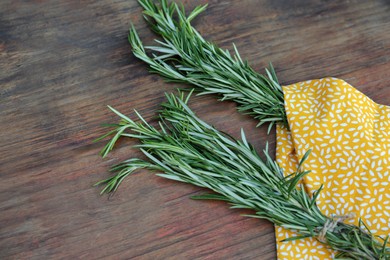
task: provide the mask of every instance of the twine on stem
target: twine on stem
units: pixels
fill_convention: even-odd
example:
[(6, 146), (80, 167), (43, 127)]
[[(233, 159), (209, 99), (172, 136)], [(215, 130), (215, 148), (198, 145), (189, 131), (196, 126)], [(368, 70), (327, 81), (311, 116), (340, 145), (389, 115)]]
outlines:
[(330, 218), (328, 218), (318, 235), (317, 238), (320, 242), (325, 243), (326, 243), (326, 241), (325, 237), (328, 231), (329, 232), (333, 232), (336, 227), (337, 227), (338, 223), (343, 222), (348, 219), (351, 219), (355, 217), (357, 215), (354, 213), (349, 213), (349, 214), (341, 216), (334, 215)]

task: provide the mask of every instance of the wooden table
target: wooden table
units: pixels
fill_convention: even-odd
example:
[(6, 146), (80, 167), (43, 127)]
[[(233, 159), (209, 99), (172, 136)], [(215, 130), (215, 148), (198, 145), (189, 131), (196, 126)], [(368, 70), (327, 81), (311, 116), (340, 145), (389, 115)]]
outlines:
[[(100, 188), (93, 188), (92, 184), (108, 176), (108, 166), (139, 153), (128, 147), (136, 142), (130, 140), (119, 142), (118, 149), (105, 159), (99, 158), (98, 153), (105, 143), (91, 143), (94, 139), (107, 131), (100, 123), (113, 123), (119, 119), (105, 107), (110, 105), (125, 113), (131, 114), (134, 107), (147, 119), (152, 120), (165, 93), (183, 85), (166, 83), (158, 76), (149, 74), (146, 66), (133, 56), (126, 38), (130, 20), (138, 27), (142, 39), (149, 44), (154, 37), (143, 22), (140, 8), (134, 0), (86, 1), (26, 1), (10, 0), (0, 2), (0, 179), (0, 259), (93, 259), (100, 258), (123, 259), (272, 259), (276, 258), (273, 226), (266, 221), (245, 218), (240, 216), (243, 211), (229, 209), (225, 203), (192, 201), (190, 195), (201, 193), (201, 189), (159, 178), (147, 171), (141, 171), (125, 181), (113, 197), (99, 196)], [(390, 5), (388, 0), (367, 1), (226, 0), (209, 1), (209, 9), (193, 23), (204, 36), (225, 48), (232, 49), (231, 42), (235, 43), (243, 56), (260, 72), (272, 60), (283, 84), (327, 76), (336, 76), (344, 79), (379, 103), (390, 105)], [(267, 139), (274, 146), (274, 134), (266, 136), (266, 128), (255, 129), (256, 122), (249, 117), (237, 113), (233, 103), (216, 101), (214, 96), (192, 98), (191, 106), (204, 120), (235, 136), (239, 136), (240, 126), (245, 129), (249, 139), (261, 151)], [(185, 0), (184, 4), (188, 10), (198, 4), (208, 2)]]

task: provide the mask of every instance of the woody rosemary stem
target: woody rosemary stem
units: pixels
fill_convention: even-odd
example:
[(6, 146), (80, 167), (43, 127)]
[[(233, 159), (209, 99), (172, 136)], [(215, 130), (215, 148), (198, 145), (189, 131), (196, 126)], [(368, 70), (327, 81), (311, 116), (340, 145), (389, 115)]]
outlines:
[[(112, 149), (119, 137), (126, 137), (138, 139), (141, 143), (136, 146), (147, 156), (147, 160), (132, 158), (113, 167), (114, 176), (97, 183), (106, 185), (102, 193), (115, 191), (124, 178), (140, 168), (144, 168), (159, 171), (158, 175), (165, 178), (190, 184), (209, 189), (215, 193), (193, 197), (197, 199), (209, 199), (226, 201), (234, 208), (251, 209), (256, 212), (248, 217), (267, 219), (277, 225), (297, 232), (298, 236), (287, 239), (292, 240), (309, 237), (321, 238), (321, 242), (340, 252), (339, 257), (346, 257), (354, 259), (387, 259), (390, 255), (390, 249), (386, 247), (387, 239), (384, 241), (365, 231), (363, 224), (359, 227), (338, 222), (323, 215), (317, 206), (316, 200), (322, 188), (309, 195), (303, 187), (298, 188), (297, 183), (310, 171), (301, 171), (302, 166), (309, 153), (305, 155), (299, 165), (298, 172), (286, 177), (278, 165), (269, 155), (267, 149), (264, 152), (267, 159), (262, 160), (251, 144), (247, 142), (244, 132), (241, 130), (241, 140), (237, 140), (217, 130), (198, 118), (187, 105), (189, 97), (182, 94), (178, 96), (167, 94), (167, 102), (162, 104), (163, 109), (160, 113), (159, 129), (150, 125), (136, 112), (141, 122), (135, 122), (128, 117), (111, 108), (121, 119), (114, 129), (101, 138), (113, 136), (102, 151), (102, 155), (106, 156)], [(332, 229), (322, 232), (326, 225), (333, 222)]]
[[(235, 53), (233, 56), (228, 50), (223, 50), (214, 44), (205, 40), (191, 25), (191, 21), (207, 7), (205, 6), (198, 6), (186, 17), (184, 7), (174, 3), (168, 4), (166, 0), (161, 0), (159, 7), (152, 0), (139, 0), (140, 5), (144, 8), (144, 16), (153, 30), (162, 37), (162, 40), (156, 40), (157, 46), (144, 46), (133, 25), (130, 30), (129, 39), (134, 55), (149, 65), (152, 72), (159, 74), (169, 81), (182, 82), (190, 84), (201, 94), (217, 94), (222, 96), (222, 100), (233, 100), (239, 105), (238, 110), (251, 115), (259, 121), (259, 125), (269, 122), (269, 131), (275, 123), (280, 122), (287, 126), (287, 120), (284, 105), (284, 99), (282, 89), (279, 83), (272, 65), (266, 71), (267, 76), (255, 72), (240, 56), (235, 45), (233, 45)], [(152, 52), (149, 56), (147, 50)]]

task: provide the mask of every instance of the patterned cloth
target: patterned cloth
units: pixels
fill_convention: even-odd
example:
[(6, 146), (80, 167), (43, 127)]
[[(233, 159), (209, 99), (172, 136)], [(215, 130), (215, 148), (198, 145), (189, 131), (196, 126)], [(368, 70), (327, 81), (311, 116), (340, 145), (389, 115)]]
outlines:
[[(336, 78), (325, 78), (295, 84), (283, 87), (286, 109), (290, 131), (279, 125), (277, 129), (277, 161), (287, 175), (297, 171), (297, 163), (309, 149), (313, 149), (303, 168), (312, 172), (302, 179), (306, 189), (311, 194), (324, 183), (324, 189), (318, 199), (318, 206), (325, 215), (346, 215), (350, 213), (356, 213), (356, 218), (344, 222), (357, 225), (360, 216), (373, 233), (384, 237), (390, 234), (390, 107), (377, 104), (360, 92), (344, 81)], [(280, 227), (276, 227), (278, 259), (332, 259), (336, 252), (331, 250), (313, 238), (284, 242), (279, 242), (295, 234)]]

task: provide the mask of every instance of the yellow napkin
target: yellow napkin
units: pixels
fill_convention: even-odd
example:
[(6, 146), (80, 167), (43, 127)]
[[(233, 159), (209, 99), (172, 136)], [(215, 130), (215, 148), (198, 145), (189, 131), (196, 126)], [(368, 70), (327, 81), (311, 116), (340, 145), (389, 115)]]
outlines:
[[(290, 131), (281, 126), (277, 126), (277, 146), (276, 159), (287, 175), (297, 171), (297, 163), (309, 149), (313, 149), (303, 168), (312, 172), (303, 179), (304, 186), (311, 194), (324, 183), (324, 189), (318, 199), (318, 206), (323, 213), (329, 217), (333, 214), (341, 216), (354, 212), (357, 216), (344, 222), (357, 225), (360, 216), (375, 235), (387, 236), (390, 231), (390, 107), (377, 104), (349, 84), (342, 80), (334, 78), (325, 78), (298, 83), (283, 87), (287, 115)], [(276, 226), (276, 232), (278, 259), (332, 259), (336, 253), (319, 242), (314, 238), (285, 242), (280, 241), (296, 234)]]

